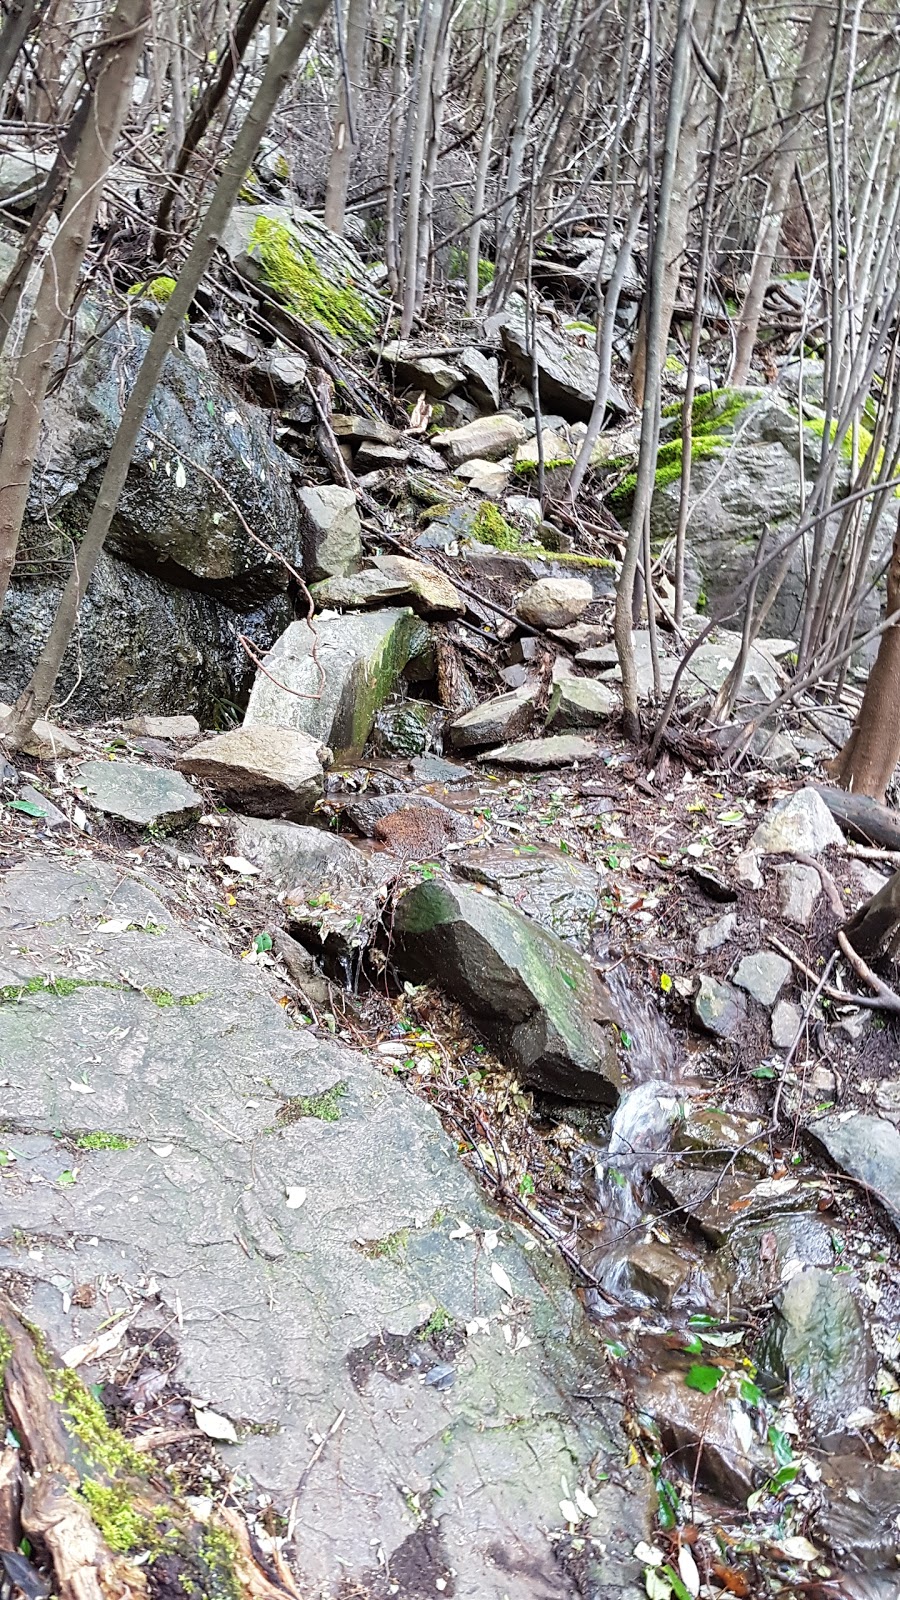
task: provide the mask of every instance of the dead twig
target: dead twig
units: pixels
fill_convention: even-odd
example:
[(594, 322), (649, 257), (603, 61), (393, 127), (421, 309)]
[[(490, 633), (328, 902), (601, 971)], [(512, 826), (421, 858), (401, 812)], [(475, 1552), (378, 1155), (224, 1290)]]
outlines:
[(900, 996), (877, 976), (853, 948), (842, 929), (837, 931), (837, 940), (841, 950), (857, 974), (873, 991), (878, 998), (875, 1003), (880, 1008), (894, 1014), (900, 1015)]
[[(870, 996), (846, 992), (826, 984), (822, 986), (821, 992), (842, 1004), (871, 1009), (879, 1009), (882, 1005), (881, 1001)], [(815, 985), (819, 985), (820, 977), (802, 961), (793, 950), (771, 933), (766, 933), (767, 942), (792, 962), (795, 967)]]

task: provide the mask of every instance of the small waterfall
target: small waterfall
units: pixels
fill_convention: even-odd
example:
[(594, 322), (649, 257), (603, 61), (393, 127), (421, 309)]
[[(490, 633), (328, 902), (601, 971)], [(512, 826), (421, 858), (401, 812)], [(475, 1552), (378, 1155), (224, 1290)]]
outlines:
[(613, 1117), (608, 1150), (597, 1162), (597, 1191), (602, 1211), (606, 1217), (630, 1225), (640, 1220), (645, 1208), (643, 1193), (646, 1174), (657, 1159), (668, 1147), (671, 1127), (678, 1114), (679, 1097), (672, 1084), (658, 1078), (640, 1083), (622, 1099)]

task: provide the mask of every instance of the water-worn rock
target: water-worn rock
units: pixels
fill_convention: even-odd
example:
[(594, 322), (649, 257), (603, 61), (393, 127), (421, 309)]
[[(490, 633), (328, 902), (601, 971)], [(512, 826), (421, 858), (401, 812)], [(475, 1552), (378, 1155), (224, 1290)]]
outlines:
[(736, 1228), (750, 1227), (788, 1212), (816, 1212), (824, 1184), (803, 1180), (793, 1175), (772, 1179), (713, 1165), (676, 1165), (670, 1160), (653, 1167), (654, 1184), (666, 1205), (680, 1211), (714, 1248), (727, 1244)]
[(280, 816), (299, 818), (307, 816), (313, 809), (323, 790), (322, 746), (317, 740), (295, 729), (278, 727), (244, 726), (209, 738), (185, 752), (178, 760), (178, 767), (190, 776), (208, 781), (230, 804), (263, 817)]
[(708, 1165), (717, 1163), (743, 1171), (769, 1171), (769, 1150), (762, 1137), (763, 1125), (758, 1118), (701, 1105), (689, 1098), (672, 1130), (672, 1147), (694, 1161), (699, 1160)]
[(871, 1370), (871, 1350), (863, 1318), (848, 1278), (808, 1265), (792, 1277), (775, 1301), (775, 1313), (763, 1339), (760, 1364), (801, 1400), (819, 1428), (830, 1432), (839, 1427), (843, 1419), (866, 1401)]
[[(508, 1552), (514, 1552), (516, 1600), (574, 1600), (579, 1588), (551, 1554), (546, 1532), (564, 1532), (559, 1478), (585, 1486), (600, 1511), (589, 1527), (608, 1547), (599, 1593), (625, 1597), (641, 1571), (631, 1554), (636, 1538), (650, 1536), (649, 1507), (638, 1468), (618, 1476), (626, 1450), (593, 1339), (565, 1271), (540, 1243), (530, 1253), (484, 1201), (433, 1110), (366, 1055), (298, 1029), (269, 993), (267, 973), (210, 947), (122, 864), (60, 866), (35, 862), (0, 882), (0, 962), (22, 974), (72, 978), (71, 951), (77, 947), (82, 986), (64, 996), (46, 990), (0, 1008), (0, 1051), (10, 1077), (2, 1109), (14, 1124), (20, 1169), (4, 1172), (0, 1269), (26, 1314), (59, 1351), (89, 1341), (111, 1317), (138, 1309), (142, 1343), (166, 1333), (183, 1388), (238, 1424), (239, 1443), (222, 1447), (222, 1476), (236, 1473), (287, 1515), (314, 1428), (323, 1436), (342, 1419), (304, 1495), (295, 1574), (302, 1593), (381, 1588), (379, 1548), (395, 1576), (415, 1557), (415, 1589), (500, 1600), (511, 1591)], [(77, 1183), (58, 1183), (86, 1129), (116, 1134), (129, 1148), (79, 1149)], [(436, 1481), (442, 1488), (440, 1520), (421, 1537), (398, 1482), (425, 1507)], [(487, 1228), (500, 1234), (492, 1259), (508, 1273), (513, 1297), (496, 1282), (476, 1242)], [(70, 1297), (77, 1283), (102, 1289), (92, 1307)], [(421, 1381), (441, 1363), (452, 1370), (450, 1388)], [(130, 919), (134, 931), (111, 934), (94, 930), (107, 919)], [(86, 1366), (87, 1382), (104, 1381), (105, 1367)], [(21, 952), (24, 921), (30, 925), (28, 959)]]
[(538, 770), (593, 760), (599, 754), (599, 747), (592, 740), (573, 734), (553, 734), (545, 737), (516, 741), (479, 755), (478, 761), (489, 761), (512, 767)]
[[(823, 1500), (813, 1511), (810, 1532), (815, 1543), (830, 1551), (841, 1564), (853, 1571), (869, 1573), (887, 1572), (887, 1583), (896, 1588), (897, 1536), (900, 1525), (900, 1478), (891, 1467), (890, 1458), (882, 1464), (865, 1456), (828, 1454), (821, 1457)], [(854, 1600), (859, 1593), (847, 1587), (848, 1600)], [(867, 1600), (876, 1600), (875, 1590), (867, 1590)]]
[(438, 741), (446, 715), (444, 708), (422, 700), (406, 699), (382, 708), (376, 715), (372, 737), (373, 748), (378, 755), (415, 757), (422, 754)]
[(578, 578), (545, 578), (533, 583), (516, 600), (516, 612), (520, 619), (533, 627), (546, 628), (562, 628), (578, 620), (593, 600), (593, 591), (590, 583)]
[(361, 524), (357, 509), (355, 492), (339, 485), (323, 485), (304, 488), (297, 492), (305, 513), (304, 572), (309, 579), (314, 580), (345, 576), (356, 571), (362, 558)]
[(798, 927), (806, 927), (810, 922), (821, 893), (821, 878), (816, 868), (793, 862), (776, 869), (780, 914), (787, 921)]
[(605, 1275), (604, 1283), (609, 1290), (639, 1303), (648, 1304), (661, 1310), (668, 1310), (676, 1296), (689, 1280), (691, 1273), (691, 1262), (671, 1247), (650, 1240), (631, 1244), (619, 1258), (614, 1260), (612, 1273)]
[(520, 420), (503, 412), (492, 416), (478, 419), (455, 429), (446, 429), (433, 436), (432, 444), (444, 453), (452, 468), (474, 459), (496, 461), (508, 455), (526, 436), (526, 430)]
[(444, 988), (471, 1011), (527, 1084), (580, 1101), (615, 1104), (623, 1081), (616, 1057), (615, 1014), (610, 997), (591, 969), (559, 939), (530, 921), (524, 914), (468, 887), (435, 880), (418, 885), (401, 897), (394, 914), (395, 957), (401, 969), (420, 981), (438, 976)]
[(773, 1006), (784, 985), (791, 976), (792, 968), (790, 962), (774, 952), (760, 951), (743, 957), (734, 972), (733, 983), (743, 989), (760, 1004), (766, 1006)]
[(490, 499), (499, 500), (509, 483), (511, 468), (506, 461), (491, 462), (475, 458), (465, 463), (458, 470), (458, 476), (468, 482), (471, 490)]
[(700, 956), (713, 952), (729, 941), (737, 927), (737, 914), (732, 912), (723, 915), (705, 924), (698, 932), (696, 940), (696, 951)]
[(594, 869), (558, 852), (536, 848), (523, 852), (507, 846), (495, 846), (462, 851), (455, 859), (455, 871), (462, 878), (485, 885), (512, 902), (541, 926), (565, 939), (582, 942), (588, 938), (597, 921), (603, 889), (601, 877)]
[(337, 761), (348, 761), (358, 757), (371, 731), (375, 714), (392, 692), (406, 664), (420, 624), (409, 609), (387, 609), (382, 611), (315, 618), (315, 631), (305, 622), (295, 622), (283, 633), (264, 659), (266, 674), (258, 674), (250, 698), (244, 724), (296, 728), (331, 748)]
[(179, 774), (137, 762), (101, 760), (81, 762), (74, 779), (92, 806), (115, 819), (165, 832), (188, 825), (199, 817), (202, 809), (201, 798), (195, 789)]
[(706, 1031), (725, 1040), (734, 1038), (744, 1026), (746, 1019), (746, 1001), (730, 984), (722, 982), (707, 974), (700, 976), (699, 988), (693, 1000), (694, 1014)]
[(448, 727), (449, 744), (455, 749), (472, 749), (512, 738), (529, 726), (536, 693), (535, 686), (524, 685), (518, 689), (490, 700), (457, 717)]
[(765, 1474), (775, 1470), (771, 1455), (757, 1442), (745, 1443), (735, 1424), (732, 1403), (716, 1391), (708, 1395), (687, 1387), (681, 1371), (662, 1371), (639, 1383), (638, 1399), (639, 1407), (656, 1421), (664, 1448), (679, 1466), (689, 1482), (696, 1481), (732, 1502), (744, 1503)]
[(763, 818), (752, 836), (751, 844), (754, 849), (764, 854), (782, 854), (801, 853), (815, 856), (834, 846), (843, 848), (844, 837), (820, 795), (813, 788), (803, 788), (778, 804)]
[(771, 1019), (772, 1041), (776, 1048), (789, 1049), (793, 1043), (802, 1022), (803, 1014), (799, 1006), (789, 1001), (779, 1001), (773, 1008)]
[(618, 709), (618, 699), (605, 684), (595, 682), (588, 678), (567, 677), (554, 683), (549, 702), (546, 725), (548, 730), (556, 731), (569, 728), (588, 729), (603, 726)]
[(850, 1115), (835, 1114), (817, 1119), (808, 1125), (808, 1132), (824, 1149), (839, 1170), (864, 1183), (889, 1214), (895, 1226), (900, 1230), (900, 1131), (883, 1118), (855, 1113)]

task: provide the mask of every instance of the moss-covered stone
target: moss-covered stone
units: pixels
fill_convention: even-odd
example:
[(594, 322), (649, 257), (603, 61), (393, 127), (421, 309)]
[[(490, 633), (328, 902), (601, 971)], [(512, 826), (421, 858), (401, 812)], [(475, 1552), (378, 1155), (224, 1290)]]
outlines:
[[(691, 408), (691, 462), (721, 456), (731, 445), (736, 423), (749, 404), (761, 396), (757, 390), (724, 388), (696, 395)], [(681, 401), (664, 409), (663, 417), (680, 423), (678, 435), (663, 442), (659, 447), (654, 485), (657, 491), (680, 479), (682, 474), (683, 442), (680, 435)], [(610, 496), (611, 505), (618, 511), (627, 510), (636, 488), (638, 474), (634, 471), (627, 474)]]
[(510, 552), (519, 550), (522, 542), (522, 537), (518, 530), (506, 521), (496, 505), (485, 501), (481, 506), (471, 526), (471, 537), (481, 543), (488, 544), (499, 550)]
[(148, 299), (159, 305), (165, 304), (170, 298), (176, 286), (176, 279), (170, 276), (159, 276), (143, 282), (138, 282), (131, 286), (127, 292), (129, 297)]
[(325, 276), (310, 249), (302, 245), (286, 224), (272, 217), (258, 216), (250, 234), (250, 248), (261, 265), (264, 282), (301, 320), (318, 325), (344, 341), (361, 344), (371, 337), (376, 325), (376, 319), (363, 298), (350, 282), (337, 286)]

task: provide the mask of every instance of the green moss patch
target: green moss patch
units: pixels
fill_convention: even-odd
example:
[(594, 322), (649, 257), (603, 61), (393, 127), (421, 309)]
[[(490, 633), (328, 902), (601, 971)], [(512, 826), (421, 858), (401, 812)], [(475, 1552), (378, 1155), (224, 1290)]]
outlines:
[(159, 1008), (167, 1008), (177, 1006), (184, 1007), (197, 1005), (209, 997), (206, 993), (200, 992), (178, 996), (167, 990), (155, 987), (143, 987), (140, 992)]
[[(731, 446), (735, 423), (757, 395), (755, 391), (720, 389), (698, 395), (693, 402), (691, 410), (691, 462), (719, 456)], [(659, 445), (654, 486), (657, 492), (681, 478), (683, 449), (681, 436)], [(634, 471), (627, 474), (610, 496), (610, 501), (617, 513), (627, 509), (636, 489), (638, 474)], [(666, 418), (681, 418), (682, 404), (677, 402), (663, 410)]]
[(281, 1125), (288, 1125), (303, 1118), (312, 1117), (327, 1122), (337, 1122), (341, 1117), (341, 1102), (349, 1093), (349, 1083), (345, 1080), (340, 1080), (325, 1090), (309, 1096), (294, 1096), (284, 1101), (277, 1115), (277, 1122)]
[(68, 997), (81, 990), (89, 988), (103, 988), (120, 990), (123, 986), (111, 981), (90, 979), (35, 976), (19, 984), (14, 984), (0, 987), (0, 1004), (16, 1004), (25, 997), (40, 994), (48, 994), (58, 998)]
[(253, 226), (249, 242), (251, 251), (259, 262), (266, 285), (302, 321), (315, 324), (347, 343), (361, 344), (371, 337), (376, 327), (376, 318), (358, 291), (348, 282), (339, 287), (325, 277), (311, 250), (301, 244), (288, 226), (272, 217), (258, 217)]
[(159, 276), (147, 281), (135, 283), (126, 291), (129, 297), (150, 299), (158, 304), (165, 304), (170, 298), (176, 287), (176, 280), (169, 276)]
[(517, 551), (521, 548), (522, 538), (518, 530), (507, 522), (495, 504), (483, 502), (471, 526), (471, 536), (479, 542), (488, 544), (499, 550), (508, 552)]
[(93, 1519), (111, 1550), (122, 1553), (152, 1548), (160, 1542), (159, 1522), (163, 1513), (152, 1516), (144, 1515), (136, 1509), (126, 1491), (120, 1484), (105, 1485), (87, 1477), (81, 1483), (79, 1493), (89, 1506)]
[(99, 1130), (80, 1135), (75, 1142), (78, 1149), (83, 1150), (104, 1150), (125, 1151), (133, 1147), (133, 1141), (118, 1135)]

